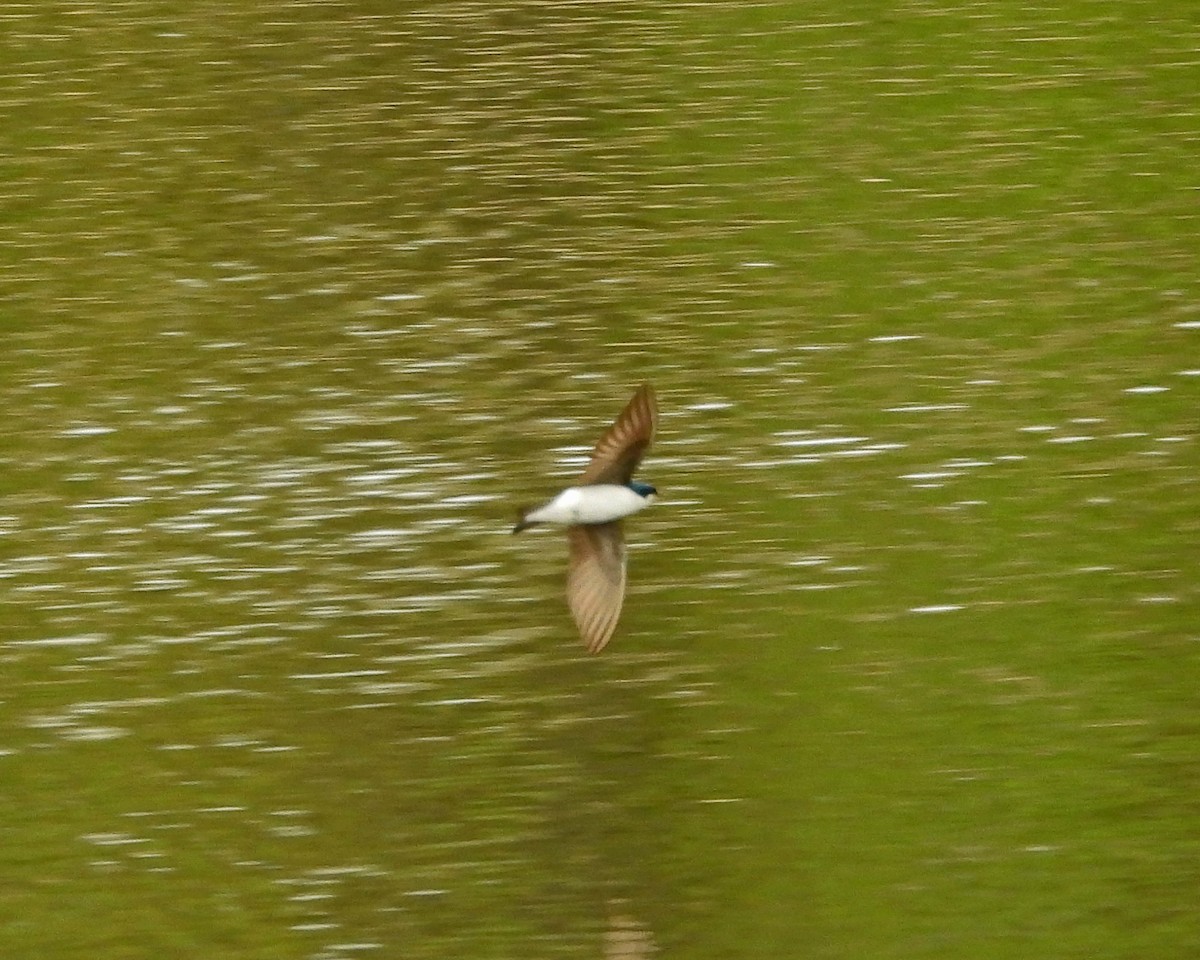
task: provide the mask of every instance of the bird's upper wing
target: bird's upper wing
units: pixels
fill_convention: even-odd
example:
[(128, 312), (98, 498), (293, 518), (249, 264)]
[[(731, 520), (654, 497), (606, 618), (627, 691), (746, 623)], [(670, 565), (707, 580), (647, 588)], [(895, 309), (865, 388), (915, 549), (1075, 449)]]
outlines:
[(649, 384), (644, 384), (637, 391), (609, 429), (605, 433), (594, 448), (590, 461), (578, 482), (584, 484), (628, 484), (643, 454), (652, 442), (658, 419), (657, 401), (653, 389)]
[(620, 523), (615, 521), (606, 524), (569, 526), (566, 531), (569, 549), (569, 567), (567, 589), (567, 600), (583, 641), (590, 653), (597, 653), (607, 644), (616, 628), (623, 601), (626, 577), (626, 561), (624, 540)]

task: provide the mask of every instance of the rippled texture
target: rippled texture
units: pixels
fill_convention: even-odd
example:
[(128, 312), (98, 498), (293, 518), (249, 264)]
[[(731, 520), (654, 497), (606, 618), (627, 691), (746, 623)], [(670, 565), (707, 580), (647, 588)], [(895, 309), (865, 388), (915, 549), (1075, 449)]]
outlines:
[[(1199, 951), (1196, 779), (1199, 297), (1196, 273), (1196, 25), (1192, 3), (931, 4), (641, 3), (54, 2), (0, 9), (0, 102), (3, 109), (0, 526), (1, 955), (298, 957), (1178, 957)], [(660, 438), (641, 471), (663, 500), (628, 522), (632, 584), (618, 634), (601, 658), (583, 655), (562, 599), (566, 547), (551, 533), (510, 538), (511, 511), (577, 474), (599, 432), (642, 380), (660, 393)]]

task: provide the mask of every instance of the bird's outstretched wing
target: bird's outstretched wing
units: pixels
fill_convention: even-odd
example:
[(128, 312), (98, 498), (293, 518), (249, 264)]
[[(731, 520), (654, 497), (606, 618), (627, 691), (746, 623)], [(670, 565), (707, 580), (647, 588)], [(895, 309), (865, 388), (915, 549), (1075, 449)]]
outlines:
[(595, 446), (589, 463), (579, 480), (580, 484), (628, 484), (643, 455), (652, 442), (657, 424), (658, 410), (654, 389), (648, 384), (642, 384), (612, 425)]
[(571, 526), (566, 529), (569, 549), (569, 566), (567, 586), (567, 600), (583, 641), (590, 654), (598, 653), (608, 642), (616, 628), (624, 598), (626, 575), (626, 552), (620, 523), (616, 521), (604, 524)]

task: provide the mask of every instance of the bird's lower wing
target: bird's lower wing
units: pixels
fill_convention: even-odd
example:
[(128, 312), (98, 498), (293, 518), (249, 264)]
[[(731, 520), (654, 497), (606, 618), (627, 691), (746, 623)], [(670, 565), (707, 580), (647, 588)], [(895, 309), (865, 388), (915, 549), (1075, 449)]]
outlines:
[(615, 630), (622, 607), (626, 576), (626, 556), (622, 531), (619, 521), (604, 524), (571, 526), (567, 528), (569, 563), (567, 590), (568, 603), (584, 643), (590, 653), (597, 653), (606, 645)]

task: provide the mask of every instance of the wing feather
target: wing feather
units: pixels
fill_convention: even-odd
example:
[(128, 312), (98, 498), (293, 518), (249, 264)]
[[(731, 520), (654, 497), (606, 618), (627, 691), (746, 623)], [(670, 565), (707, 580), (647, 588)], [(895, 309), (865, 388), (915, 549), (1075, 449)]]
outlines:
[(582, 639), (589, 653), (598, 653), (608, 642), (615, 630), (622, 607), (626, 580), (626, 555), (622, 530), (619, 521), (595, 525), (580, 525), (568, 527), (569, 566), (567, 590), (568, 603)]
[(589, 463), (579, 480), (583, 484), (600, 484), (604, 483), (625, 484), (629, 483), (640, 460), (653, 441), (658, 419), (657, 402), (653, 388), (648, 384), (643, 384), (595, 446)]

